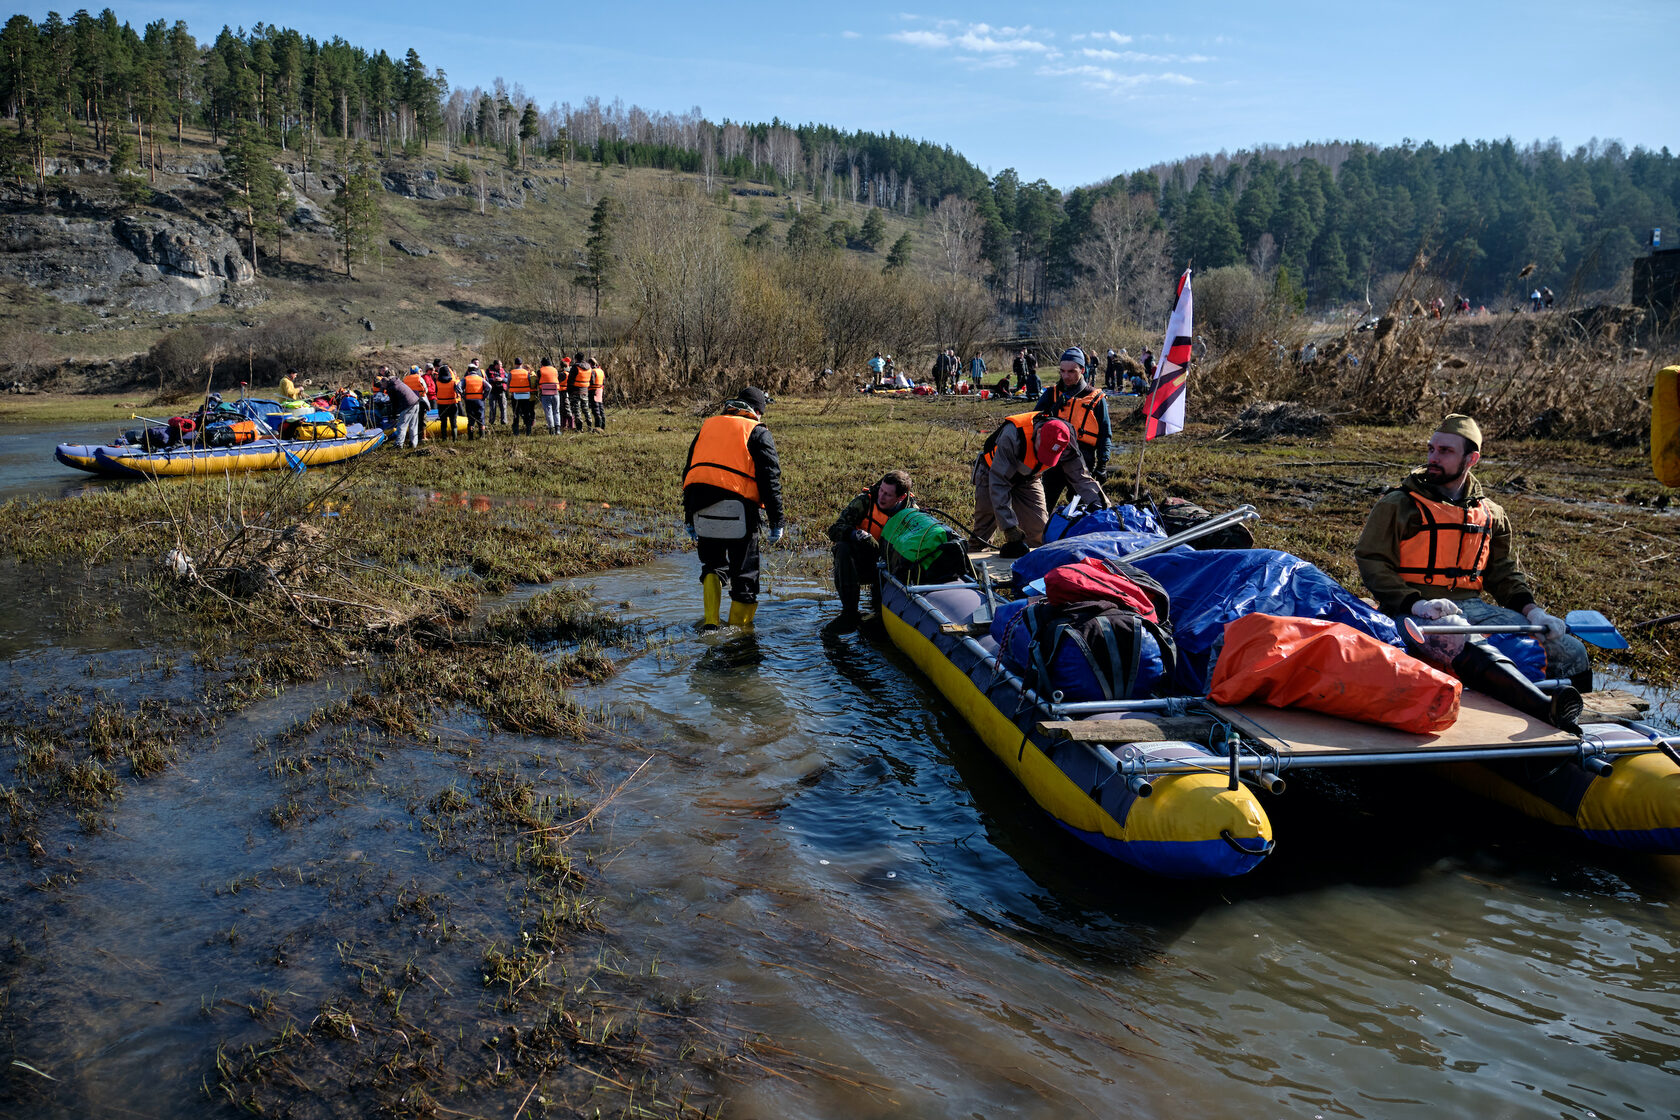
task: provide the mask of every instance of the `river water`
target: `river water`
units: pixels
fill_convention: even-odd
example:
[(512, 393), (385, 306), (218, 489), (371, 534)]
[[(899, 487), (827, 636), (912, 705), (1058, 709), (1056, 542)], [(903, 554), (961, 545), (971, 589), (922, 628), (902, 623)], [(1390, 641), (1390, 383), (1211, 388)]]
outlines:
[[(1267, 804), (1280, 842), (1260, 871), (1240, 880), (1185, 886), (1150, 878), (1092, 854), (1060, 833), (882, 635), (838, 630), (826, 588), (774, 574), (754, 632), (696, 632), (699, 596), (692, 556), (589, 578), (597, 599), (645, 622), (656, 639), (583, 697), (615, 713), (618, 735), (650, 763), (613, 801), (598, 832), (615, 936), (702, 997), (699, 1018), (762, 1042), (724, 1087), (726, 1117), (1680, 1116), (1680, 858), (1633, 857), (1599, 849), (1512, 817), (1421, 776), (1301, 781)], [(14, 1052), (79, 1084), (71, 1114), (200, 1115), (208, 1051), (230, 1028), (215, 992), (306, 986), (306, 965), (278, 974), (250, 931), (273, 921), (312, 923), (276, 890), (268, 914), (233, 887), (272, 868), (342, 862), (393, 870), (424, 856), (383, 851), (380, 830), (354, 835), (343, 819), (278, 835), (252, 820), (271, 792), (251, 769), (251, 745), (332, 695), (329, 684), (248, 708), (166, 777), (128, 795), (103, 833), (72, 838), (81, 870), (75, 882), (27, 884), (28, 867), (8, 865), (5, 895), (32, 908), (5, 923), (26, 933), (33, 966), (7, 999), (38, 1036), (13, 1040)], [(121, 686), (148, 661), (116, 637), (47, 638), (40, 612), (10, 604), (0, 615), (9, 689)], [(185, 699), (204, 682), (186, 665), (170, 687)], [(583, 755), (587, 745), (553, 743), (543, 750)], [(50, 493), (62, 479), (29, 480)]]
[(726, 1007), (732, 1021), (793, 1051), (802, 1075), (742, 1085), (729, 1111), (743, 1116), (1624, 1116), (1675, 1115), (1680, 1103), (1680, 858), (1627, 857), (1560, 837), (1415, 776), (1294, 786), (1271, 802), (1278, 852), (1246, 879), (1191, 887), (1147, 878), (1087, 852), (1053, 828), (938, 695), (882, 637), (836, 631), (821, 589), (790, 584), (760, 609), (755, 633), (694, 634), (698, 597), (692, 559), (674, 558), (592, 580), (599, 597), (671, 628), (672, 645), (629, 661), (596, 698), (639, 720), (656, 757), (652, 773), (618, 801), (614, 881), (659, 958)]

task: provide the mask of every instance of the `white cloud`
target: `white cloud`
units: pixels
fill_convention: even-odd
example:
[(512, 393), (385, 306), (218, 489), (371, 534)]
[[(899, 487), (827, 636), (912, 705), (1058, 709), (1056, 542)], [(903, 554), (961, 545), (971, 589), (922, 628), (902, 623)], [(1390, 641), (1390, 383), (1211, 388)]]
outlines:
[(1133, 41), (1133, 36), (1110, 30), (1076, 34), (1072, 37), (1074, 41), (1093, 40), (1108, 42), (1123, 46), (1129, 44)]
[(842, 38), (849, 39), (856, 39), (861, 37), (859, 32), (848, 30), (841, 31)]
[(890, 33), (886, 38), (913, 46), (934, 49), (948, 48), (951, 44), (950, 38), (941, 32), (916, 30)]
[(930, 49), (945, 49), (954, 47), (974, 54), (1004, 56), (1019, 54), (1046, 54), (1052, 49), (1040, 38), (1033, 38), (1034, 29), (1030, 26), (1012, 27), (995, 27), (985, 23), (972, 24), (957, 32), (953, 21), (940, 21), (938, 25), (942, 30), (908, 30), (889, 33), (886, 38), (906, 45)]
[[(979, 53), (1004, 52), (1018, 52), (1043, 53), (1050, 48), (1043, 42), (1019, 36), (994, 37), (986, 25), (980, 24), (956, 37), (957, 44), (967, 50)], [(1013, 30), (1000, 28), (1000, 34)]]
[(1081, 48), (1081, 54), (1086, 57), (1106, 61), (1115, 61), (1138, 64), (1198, 64), (1214, 61), (1214, 57), (1202, 55), (1153, 54), (1135, 51), (1116, 51), (1105, 48), (1088, 48)]
[(1174, 85), (1197, 85), (1197, 81), (1187, 75), (1170, 71), (1153, 73), (1143, 72), (1123, 72), (1093, 64), (1054, 69), (1046, 68), (1039, 71), (1040, 76), (1051, 77), (1074, 77), (1080, 79), (1090, 88), (1108, 92), (1124, 92), (1155, 84)]

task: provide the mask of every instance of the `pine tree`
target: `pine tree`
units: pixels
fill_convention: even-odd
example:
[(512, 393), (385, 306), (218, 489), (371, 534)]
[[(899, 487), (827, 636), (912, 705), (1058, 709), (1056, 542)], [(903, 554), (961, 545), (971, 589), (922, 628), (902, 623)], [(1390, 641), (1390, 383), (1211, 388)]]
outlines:
[(912, 239), (908, 232), (900, 236), (890, 249), (884, 271), (888, 273), (898, 272), (908, 266), (911, 257)]
[(832, 243), (820, 221), (820, 214), (815, 206), (806, 206), (796, 213), (787, 232), (787, 249), (791, 254), (800, 255), (832, 248)]
[(525, 150), (527, 142), (536, 138), (539, 132), (540, 121), (534, 102), (527, 102), (521, 115), (519, 124), (520, 164), (522, 169), (525, 165)]
[(614, 260), (612, 251), (614, 228), (621, 211), (618, 202), (610, 196), (603, 196), (594, 208), (590, 224), (590, 235), (585, 244), (585, 271), (574, 278), (574, 283), (592, 291), (594, 298), (594, 315), (599, 318), (601, 291), (610, 287)]
[(884, 242), (887, 234), (885, 222), (880, 209), (871, 207), (861, 227), (860, 240), (871, 252), (877, 251)]
[(286, 207), (284, 177), (274, 165), (275, 152), (264, 129), (249, 121), (237, 121), (230, 131), (223, 157), (230, 203), (244, 208), (250, 239), (250, 259), (254, 270), (257, 265), (257, 239), (259, 233), (279, 235), (281, 218)]
[(376, 192), (378, 184), (365, 141), (359, 142), (346, 170), (345, 180), (336, 193), (332, 207), (335, 235), (345, 254), (346, 276), (353, 279), (353, 262), (358, 255), (364, 256), (378, 234), (381, 218)]

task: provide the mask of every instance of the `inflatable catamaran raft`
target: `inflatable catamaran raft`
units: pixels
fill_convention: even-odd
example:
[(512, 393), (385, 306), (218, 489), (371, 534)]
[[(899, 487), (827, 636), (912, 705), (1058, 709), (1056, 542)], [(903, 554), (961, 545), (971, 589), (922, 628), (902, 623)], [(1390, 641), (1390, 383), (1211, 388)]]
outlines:
[[(1247, 703), (1226, 707), (1203, 698), (1179, 696), (1067, 701), (1059, 690), (1046, 694), (1013, 665), (992, 633), (994, 614), (1004, 607), (988, 553), (966, 554), (959, 535), (951, 532), (939, 556), (911, 564), (888, 543), (882, 565), (881, 617), (887, 634), (960, 714), (1039, 806), (1075, 837), (1098, 850), (1154, 874), (1178, 878), (1235, 876), (1253, 870), (1274, 848), (1273, 831), (1260, 798), (1284, 793), (1287, 775), (1313, 769), (1433, 764), (1454, 781), (1541, 820), (1609, 845), (1652, 852), (1680, 852), (1680, 737), (1665, 735), (1627, 708), (1611, 716), (1589, 714), (1578, 735), (1555, 728), (1466, 688), (1454, 723), (1434, 734), (1418, 734), (1308, 711)], [(1128, 565), (1155, 556), (1258, 514), (1245, 506), (1162, 542), (1125, 551)]]

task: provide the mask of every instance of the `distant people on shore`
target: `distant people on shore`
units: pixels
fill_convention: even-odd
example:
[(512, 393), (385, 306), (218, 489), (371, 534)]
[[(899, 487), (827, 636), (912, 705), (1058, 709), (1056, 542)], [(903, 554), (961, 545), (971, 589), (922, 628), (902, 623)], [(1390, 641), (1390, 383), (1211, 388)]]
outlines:
[(1018, 352), (1012, 364), (1012, 372), (1016, 380), (1016, 392), (1028, 392), (1035, 400), (1041, 392), (1037, 374), (1038, 363), (1035, 355), (1028, 348), (1022, 347)]
[(953, 348), (947, 348), (937, 352), (932, 364), (930, 374), (936, 393), (945, 394), (959, 367)]

